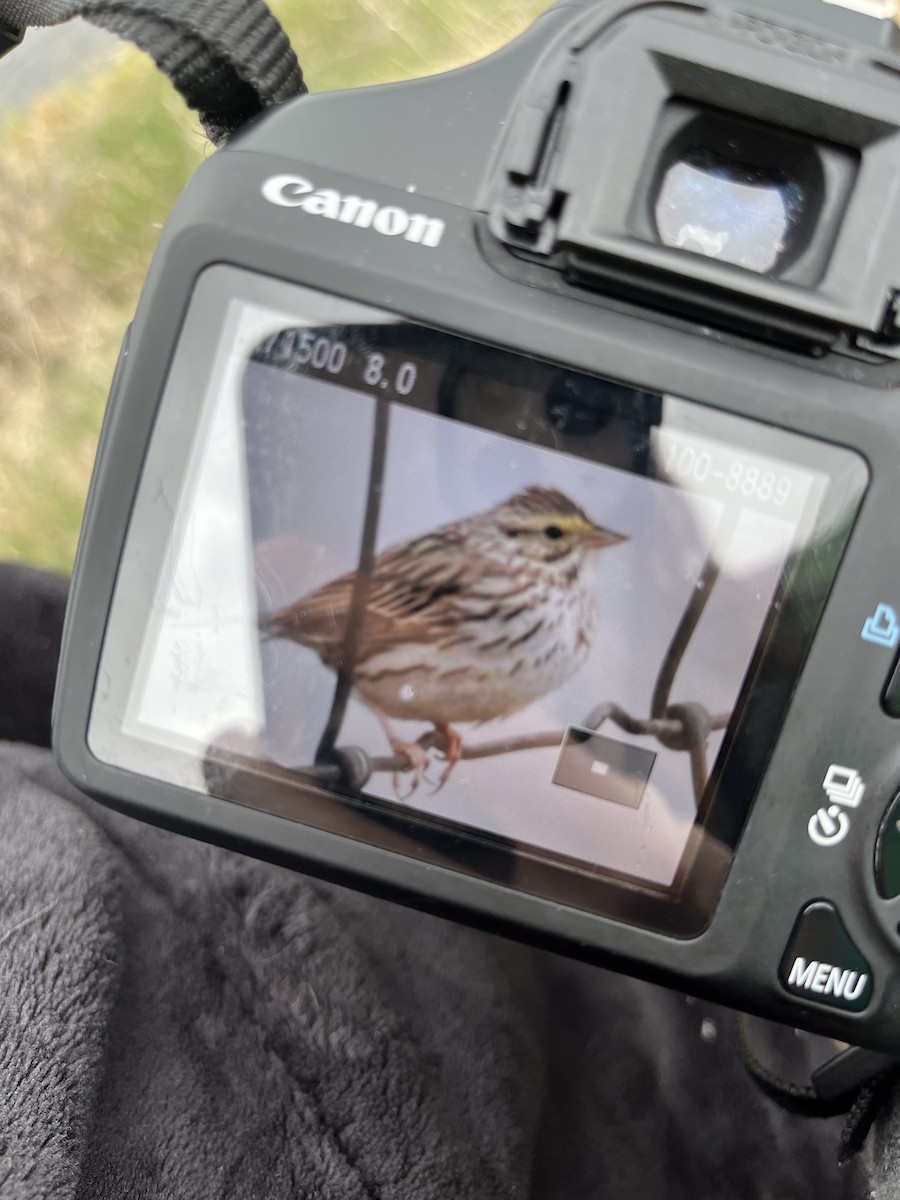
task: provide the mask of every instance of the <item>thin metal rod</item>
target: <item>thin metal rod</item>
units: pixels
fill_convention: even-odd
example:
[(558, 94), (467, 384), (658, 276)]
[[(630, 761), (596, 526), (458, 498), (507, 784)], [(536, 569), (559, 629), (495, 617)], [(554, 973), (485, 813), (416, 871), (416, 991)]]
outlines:
[[(583, 727), (597, 730), (609, 720), (630, 734), (660, 737), (673, 737), (682, 735), (684, 725), (680, 719), (662, 720), (634, 718), (613, 701), (596, 707), (583, 722)], [(483, 743), (463, 744), (459, 755), (462, 762), (535, 749), (560, 747), (565, 731), (555, 730)], [(368, 759), (369, 773), (407, 771), (411, 769), (409, 761), (398, 756), (382, 756)], [(418, 743), (426, 751), (442, 745), (443, 735), (436, 731), (429, 731), (418, 738)]]
[(664, 718), (668, 709), (672, 689), (678, 670), (720, 573), (720, 567), (711, 553), (707, 558), (696, 586), (662, 662), (655, 686), (651, 706), (651, 716), (656, 719)]
[(389, 410), (388, 402), (379, 397), (376, 401), (366, 508), (357, 570), (347, 616), (341, 657), (331, 709), (315, 755), (315, 764), (329, 763), (333, 757), (334, 748), (342, 726), (353, 683), (355, 664), (364, 629), (366, 609), (373, 565), (383, 489), (384, 472), (388, 438)]

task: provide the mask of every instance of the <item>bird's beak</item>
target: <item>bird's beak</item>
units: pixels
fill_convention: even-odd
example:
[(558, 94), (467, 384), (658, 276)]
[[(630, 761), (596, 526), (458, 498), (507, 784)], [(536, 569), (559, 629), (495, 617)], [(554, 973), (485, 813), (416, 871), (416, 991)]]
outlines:
[(627, 535), (623, 535), (598, 527), (594, 527), (585, 536), (584, 543), (587, 547), (599, 549), (610, 547), (630, 540)]

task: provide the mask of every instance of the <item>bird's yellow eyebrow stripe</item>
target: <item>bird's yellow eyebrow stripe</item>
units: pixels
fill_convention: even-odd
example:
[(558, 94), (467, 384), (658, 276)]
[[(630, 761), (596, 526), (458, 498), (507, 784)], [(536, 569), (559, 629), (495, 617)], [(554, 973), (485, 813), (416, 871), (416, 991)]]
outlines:
[(557, 515), (549, 513), (532, 516), (528, 522), (528, 526), (536, 531), (542, 531), (549, 525), (554, 525), (566, 533), (581, 533), (591, 531), (595, 528), (591, 522), (584, 517), (576, 514)]

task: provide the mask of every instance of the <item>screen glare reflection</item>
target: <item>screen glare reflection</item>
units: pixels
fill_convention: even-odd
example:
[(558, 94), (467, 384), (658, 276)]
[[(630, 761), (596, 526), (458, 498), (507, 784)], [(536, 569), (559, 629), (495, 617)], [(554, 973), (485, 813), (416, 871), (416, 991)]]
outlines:
[(666, 171), (656, 204), (655, 215), (660, 239), (665, 245), (714, 258), (759, 273), (771, 272), (785, 253), (791, 249), (805, 206), (805, 188), (782, 173), (731, 162), (702, 150), (690, 151)]

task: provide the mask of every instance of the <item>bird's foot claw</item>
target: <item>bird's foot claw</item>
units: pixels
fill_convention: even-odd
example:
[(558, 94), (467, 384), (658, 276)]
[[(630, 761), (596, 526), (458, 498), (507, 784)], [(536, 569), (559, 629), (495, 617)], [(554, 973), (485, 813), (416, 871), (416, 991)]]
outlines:
[(429, 794), (433, 795), (439, 792), (448, 781), (455, 767), (462, 755), (462, 736), (449, 725), (435, 725), (436, 735), (436, 744), (446, 763), (445, 767), (437, 783)]
[(433, 796), (439, 793), (445, 784), (449, 776), (450, 771), (445, 769), (437, 781), (430, 786), (429, 796)]
[(395, 739), (391, 739), (391, 747), (395, 755), (406, 762), (404, 770), (412, 773), (412, 782), (404, 794), (401, 790), (401, 770), (393, 772), (393, 786), (398, 799), (406, 801), (414, 794), (426, 776), (430, 760), (427, 752), (418, 742), (410, 743)]

